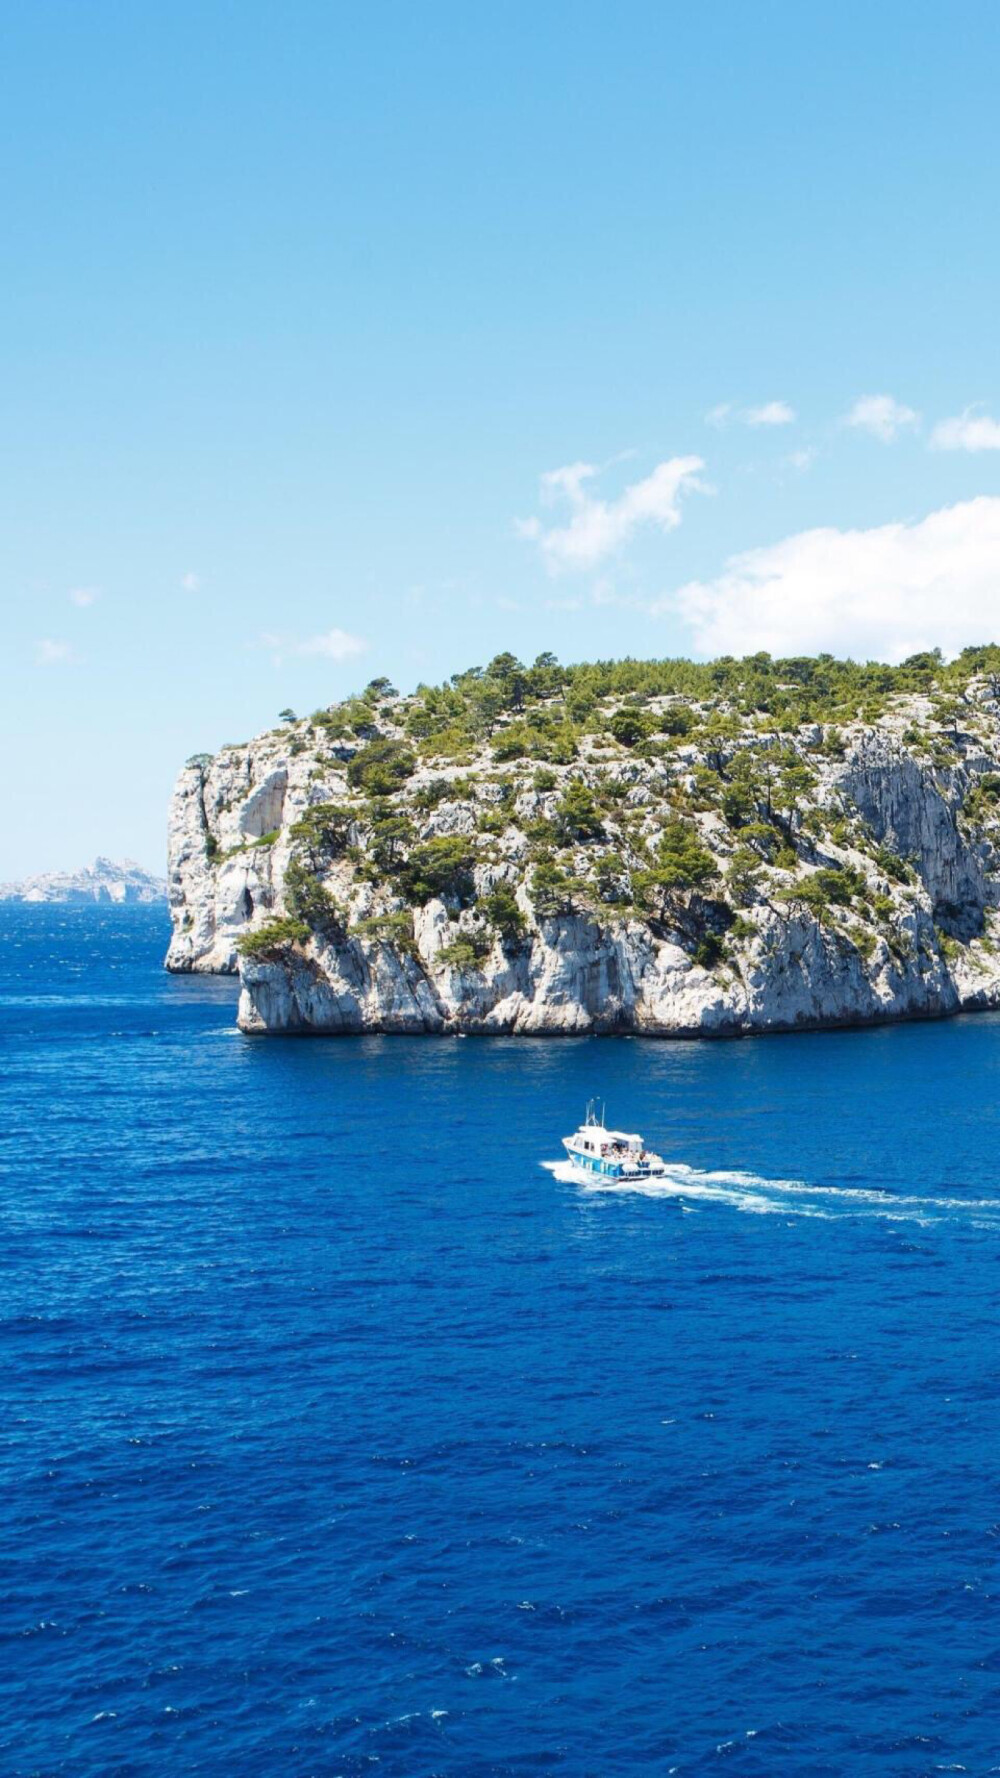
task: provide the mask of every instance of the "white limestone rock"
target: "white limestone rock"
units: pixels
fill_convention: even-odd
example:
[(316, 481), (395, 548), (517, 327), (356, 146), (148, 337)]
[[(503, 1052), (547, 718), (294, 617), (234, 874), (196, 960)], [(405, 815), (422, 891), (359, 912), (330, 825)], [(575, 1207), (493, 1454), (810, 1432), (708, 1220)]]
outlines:
[[(423, 764), (392, 804), (411, 819), (417, 841), (461, 835), (473, 847), (475, 894), (482, 897), (503, 881), (513, 887), (527, 926), (523, 940), (503, 944), (474, 911), (432, 900), (413, 910), (412, 939), (402, 946), (381, 919), (405, 908), (392, 874), (373, 870), (365, 800), (351, 791), (343, 770), (351, 749), (300, 723), (190, 764), (179, 776), (169, 815), (169, 891), (174, 933), (167, 961), (169, 969), (241, 972), (239, 1023), (245, 1032), (503, 1032), (538, 1035), (625, 1031), (689, 1037), (810, 1028), (947, 1014), (965, 1008), (1000, 1006), (1000, 858), (990, 831), (967, 821), (962, 810), (985, 776), (1000, 774), (1000, 702), (982, 692), (975, 701), (977, 732), (948, 754), (906, 744), (907, 725), (927, 718), (927, 699), (900, 700), (878, 725), (849, 724), (836, 744), (819, 723), (803, 724), (793, 737), (761, 734), (756, 724), (721, 748), (724, 781), (741, 747), (794, 749), (815, 780), (788, 831), (796, 854), (770, 860), (747, 907), (724, 907), (720, 884), (739, 840), (717, 807), (699, 805), (699, 770), (706, 758), (688, 741), (663, 759), (584, 749), (571, 767), (553, 766), (556, 789), (534, 789), (534, 761), (496, 767), (485, 742), (472, 765)], [(696, 961), (689, 910), (676, 909), (676, 928), (602, 900), (626, 897), (640, 858), (611, 873), (608, 892), (592, 887), (588, 908), (562, 917), (540, 916), (529, 891), (532, 826), (554, 818), (569, 778), (621, 786), (621, 808), (652, 842), (685, 796), (702, 841), (718, 859), (720, 881), (701, 913), (725, 939), (725, 950), (710, 967)], [(320, 863), (321, 881), (340, 909), (326, 928), (265, 958), (238, 957), (237, 940), (286, 912), (284, 876), (298, 841), (291, 830), (309, 806), (327, 801), (357, 807), (348, 853)], [(864, 892), (818, 917), (796, 894), (816, 869), (858, 871)], [(613, 830), (604, 844), (574, 846), (574, 873), (621, 845)], [(475, 939), (482, 955), (450, 957), (448, 948), (460, 938)], [(426, 792), (444, 778), (450, 788), (431, 806)], [(900, 882), (899, 857), (912, 863), (910, 881)]]
[(27, 903), (105, 904), (120, 905), (164, 903), (167, 899), (167, 885), (165, 880), (145, 870), (132, 860), (115, 861), (99, 855), (92, 864), (77, 871), (42, 873), (21, 881), (0, 884), (0, 900)]

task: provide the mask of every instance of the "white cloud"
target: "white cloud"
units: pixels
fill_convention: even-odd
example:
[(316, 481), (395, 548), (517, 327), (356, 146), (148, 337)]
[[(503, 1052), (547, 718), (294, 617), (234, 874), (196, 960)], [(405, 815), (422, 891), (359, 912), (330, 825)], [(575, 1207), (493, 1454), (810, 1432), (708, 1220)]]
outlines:
[(68, 596), (70, 602), (79, 608), (87, 608), (93, 605), (99, 596), (98, 589), (87, 587), (78, 587), (70, 590)]
[(583, 482), (599, 474), (598, 466), (579, 462), (552, 471), (543, 473), (540, 478), (541, 499), (548, 505), (563, 495), (574, 505), (583, 504), (585, 497), (582, 487)]
[(797, 418), (794, 408), (785, 400), (772, 400), (756, 407), (740, 408), (729, 402), (718, 404), (705, 415), (706, 423), (718, 429), (723, 429), (732, 423), (740, 423), (756, 428), (792, 424)]
[(302, 640), (283, 635), (265, 632), (261, 635), (260, 641), (263, 646), (273, 651), (275, 664), (279, 666), (287, 655), (322, 657), (338, 662), (357, 657), (367, 651), (369, 647), (367, 640), (335, 627), (328, 631)]
[(915, 410), (897, 401), (887, 393), (861, 396), (843, 420), (845, 426), (866, 431), (887, 444), (893, 442), (900, 432), (918, 425), (920, 416)]
[(936, 424), (930, 438), (931, 447), (938, 450), (964, 450), (970, 452), (1000, 449), (1000, 423), (985, 414), (977, 412), (975, 407), (968, 407), (960, 416), (949, 418)]
[(73, 651), (70, 644), (64, 641), (48, 638), (43, 638), (37, 642), (35, 654), (36, 663), (40, 665), (52, 665), (69, 662), (74, 659)]
[(741, 417), (747, 425), (752, 427), (788, 425), (794, 422), (796, 417), (795, 411), (786, 401), (774, 400), (757, 407), (744, 410)]
[(806, 447), (789, 453), (784, 460), (786, 466), (800, 473), (804, 473), (809, 470), (816, 459), (818, 453), (815, 447)]
[(705, 467), (701, 457), (690, 456), (672, 458), (658, 465), (649, 476), (626, 487), (618, 499), (607, 501), (594, 496), (582, 485), (598, 473), (592, 465), (577, 463), (547, 473), (541, 477), (540, 496), (545, 505), (561, 498), (571, 509), (567, 523), (546, 528), (537, 517), (515, 521), (515, 531), (523, 539), (537, 543), (550, 572), (591, 569), (628, 543), (637, 530), (648, 527), (668, 533), (681, 523), (680, 499), (683, 494), (693, 491), (707, 492), (697, 473)]
[(180, 577), (180, 584), (183, 589), (190, 592), (195, 592), (201, 589), (201, 577), (194, 571), (188, 570)]
[(776, 655), (824, 651), (897, 661), (918, 650), (939, 645), (949, 654), (998, 634), (997, 586), (1000, 579), (1000, 497), (983, 496), (935, 511), (919, 522), (890, 524), (863, 530), (813, 529), (732, 557), (715, 580), (691, 582), (655, 603), (655, 612), (678, 614), (692, 627), (696, 650), (710, 656), (729, 652), (740, 655), (764, 649)]
[(290, 651), (301, 655), (321, 656), (337, 661), (353, 658), (366, 652), (369, 646), (366, 640), (335, 627), (325, 632), (294, 644)]

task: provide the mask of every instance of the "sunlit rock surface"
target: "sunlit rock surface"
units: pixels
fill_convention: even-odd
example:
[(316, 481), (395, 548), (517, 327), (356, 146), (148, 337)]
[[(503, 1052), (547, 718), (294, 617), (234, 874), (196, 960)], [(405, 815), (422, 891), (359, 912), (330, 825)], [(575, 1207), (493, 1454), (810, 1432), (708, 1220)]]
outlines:
[[(345, 724), (335, 708), (190, 763), (177, 780), (169, 822), (170, 970), (240, 971), (239, 1024), (246, 1032), (508, 1032), (535, 1035), (625, 1031), (695, 1037), (933, 1016), (1000, 1004), (1000, 724), (993, 682), (972, 674), (949, 715), (927, 694), (894, 695), (875, 720), (810, 721), (769, 730), (766, 716), (677, 696), (644, 700), (644, 721), (658, 724), (683, 707), (691, 731), (651, 745), (620, 744), (606, 726), (624, 700), (608, 697), (590, 714), (568, 761), (504, 756), (504, 737), (523, 716), (503, 713), (455, 759), (421, 751), (422, 698), (385, 697), (368, 721)], [(238, 942), (302, 911), (285, 880), (294, 860), (324, 892), (334, 913), (259, 954), (240, 955)], [(664, 837), (681, 823), (711, 867), (697, 884), (657, 884), (664, 871)], [(358, 783), (356, 765), (374, 741), (410, 749), (408, 776), (388, 790)], [(465, 852), (454, 882), (422, 887), (412, 865), (422, 846), (450, 839)], [(515, 898), (517, 931), (491, 924), (488, 899), (500, 884)], [(566, 809), (581, 787), (591, 794), (596, 831), (576, 833)], [(309, 811), (338, 811), (340, 837), (316, 844)], [(540, 862), (562, 873), (555, 903), (537, 887)], [(388, 844), (385, 823), (400, 818), (401, 838)]]

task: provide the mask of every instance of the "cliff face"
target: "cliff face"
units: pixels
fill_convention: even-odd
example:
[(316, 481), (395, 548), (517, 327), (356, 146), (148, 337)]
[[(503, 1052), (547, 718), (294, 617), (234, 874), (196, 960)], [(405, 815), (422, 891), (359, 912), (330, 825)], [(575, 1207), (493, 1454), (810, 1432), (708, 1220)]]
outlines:
[[(860, 957), (825, 936), (811, 920), (779, 918), (763, 921), (739, 971), (722, 973), (697, 966), (679, 945), (654, 941), (638, 922), (607, 929), (578, 918), (535, 934), (525, 955), (512, 964), (488, 962), (475, 970), (435, 969), (433, 940), (420, 946), (419, 959), (401, 958), (385, 947), (368, 956), (362, 946), (319, 948), (313, 958), (294, 956), (283, 962), (248, 961), (243, 967), (239, 1022), (247, 1032), (296, 1031), (498, 1032), (530, 1035), (629, 1032), (690, 1037), (813, 1027), (956, 1012), (964, 1002), (961, 988), (937, 958), (909, 970), (887, 964), (867, 971)], [(976, 982), (978, 997), (969, 1004), (1000, 1004), (1000, 974)]]
[[(290, 761), (280, 758), (267, 737), (236, 753), (227, 750), (213, 760), (193, 762), (181, 772), (171, 802), (168, 821), (168, 897), (174, 930), (166, 960), (168, 970), (213, 973), (235, 972), (237, 965), (236, 941), (253, 920), (274, 909), (282, 864), (287, 862), (289, 847), (281, 840)], [(306, 806), (305, 770), (298, 772), (294, 806)], [(257, 845), (262, 836), (277, 832), (275, 844)]]
[[(932, 694), (900, 693), (887, 698), (876, 720), (812, 721), (770, 729), (766, 717), (672, 696), (642, 700), (643, 736), (629, 740), (619, 696), (601, 699), (569, 742), (562, 728), (543, 765), (536, 753), (509, 755), (519, 714), (498, 713), (488, 735), (448, 741), (461, 758), (423, 751), (426, 699), (386, 696), (361, 711), (322, 713), (188, 766), (180, 777), (171, 807), (169, 892), (174, 926), (168, 968), (241, 972), (240, 1025), (246, 1032), (447, 1032), (728, 1034), (926, 1016), (1000, 1004), (1000, 711), (989, 681), (971, 676), (949, 714)], [(563, 720), (552, 697), (539, 700), (538, 734)]]

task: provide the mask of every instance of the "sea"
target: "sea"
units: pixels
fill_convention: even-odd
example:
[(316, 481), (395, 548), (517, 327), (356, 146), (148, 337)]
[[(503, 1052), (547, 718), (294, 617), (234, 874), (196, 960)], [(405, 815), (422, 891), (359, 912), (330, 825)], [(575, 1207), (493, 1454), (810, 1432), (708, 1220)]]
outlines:
[[(6, 1778), (147, 1778), (192, 1773), (256, 1778), (505, 1778), (530, 1774), (897, 1778), (1000, 1771), (1000, 1021), (992, 1014), (881, 1029), (699, 1043), (625, 1039), (247, 1038), (236, 1032), (233, 981), (166, 976), (163, 909), (0, 908), (0, 1770)], [(558, 1159), (592, 1096), (671, 1161), (667, 1180), (637, 1191), (579, 1185)]]

